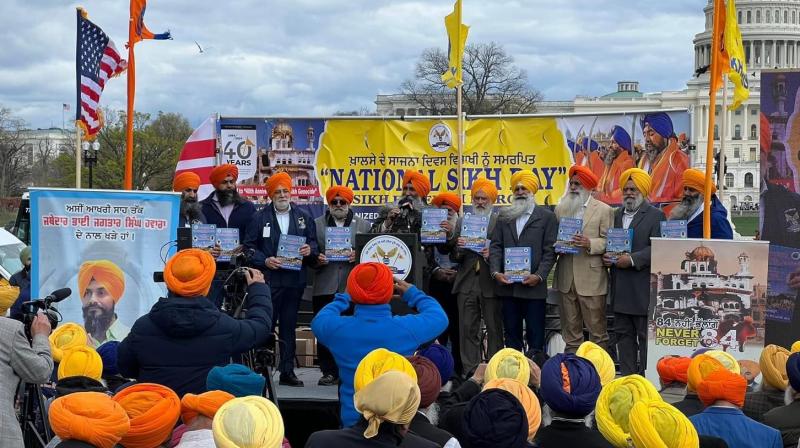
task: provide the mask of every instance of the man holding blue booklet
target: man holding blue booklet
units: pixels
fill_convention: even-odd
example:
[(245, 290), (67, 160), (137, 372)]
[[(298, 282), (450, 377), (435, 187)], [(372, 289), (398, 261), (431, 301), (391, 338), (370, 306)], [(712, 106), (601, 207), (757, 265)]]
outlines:
[(279, 325), (281, 357), (279, 366), (280, 374), (280, 384), (296, 387), (303, 387), (303, 382), (294, 374), (294, 362), (296, 350), (295, 331), (300, 301), (307, 283), (308, 268), (316, 263), (318, 252), (315, 223), (312, 217), (305, 211), (290, 205), (292, 178), (284, 171), (271, 176), (266, 183), (267, 193), (273, 202), (256, 213), (247, 228), (244, 244), (254, 251), (250, 261), (253, 267), (262, 270), (270, 286), (273, 305), (272, 329)]
[(614, 228), (633, 230), (630, 253), (615, 254), (607, 253), (603, 258), (604, 264), (611, 268), (611, 299), (615, 317), (614, 326), (617, 342), (618, 356), (622, 375), (644, 374), (647, 356), (647, 314), (650, 301), (650, 279), (651, 237), (660, 237), (661, 222), (665, 220), (664, 213), (650, 204), (647, 200), (652, 184), (651, 177), (642, 169), (632, 168), (622, 173), (619, 184), (622, 191), (623, 205), (614, 212)]

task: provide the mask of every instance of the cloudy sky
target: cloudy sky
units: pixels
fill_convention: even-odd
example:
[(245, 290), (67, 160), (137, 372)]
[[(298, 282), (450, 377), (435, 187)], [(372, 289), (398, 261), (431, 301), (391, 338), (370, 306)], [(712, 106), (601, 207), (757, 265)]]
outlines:
[[(149, 0), (145, 22), (153, 32), (172, 30), (173, 41), (146, 41), (136, 45), (137, 111), (175, 111), (186, 115), (194, 126), (209, 114), (238, 115), (328, 115), (341, 110), (374, 109), (375, 94), (397, 92), (401, 82), (412, 75), (415, 62), (425, 48), (447, 45), (442, 18), (452, 9), (452, 0), (225, 0)], [(703, 30), (702, 0), (490, 0), (464, 0), (464, 22), (471, 26), (469, 42), (500, 42), (528, 74), (531, 85), (542, 91), (548, 100), (572, 99), (575, 95), (600, 95), (616, 90), (616, 80), (638, 79), (641, 91), (681, 90), (692, 73), (694, 35)], [(61, 126), (62, 102), (75, 107), (75, 2), (55, 0), (1, 0), (0, 5), (0, 40), (0, 105), (11, 109), (34, 127)], [(122, 50), (127, 39), (128, 2), (124, 0), (86, 0), (81, 4)], [(109, 82), (100, 103), (115, 109), (125, 109), (125, 76)], [(200, 55), (194, 41), (206, 48)]]

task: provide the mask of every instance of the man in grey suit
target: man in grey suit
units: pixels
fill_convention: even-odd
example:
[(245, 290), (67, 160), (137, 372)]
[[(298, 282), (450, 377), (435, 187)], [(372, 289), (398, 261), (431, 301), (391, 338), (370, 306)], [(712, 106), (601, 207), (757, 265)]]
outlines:
[(603, 258), (604, 264), (611, 267), (611, 296), (615, 319), (614, 328), (617, 338), (618, 356), (622, 375), (638, 374), (644, 375), (647, 356), (647, 316), (650, 299), (650, 281), (651, 237), (660, 237), (660, 223), (665, 220), (664, 212), (654, 207), (646, 200), (651, 187), (651, 178), (644, 170), (632, 168), (621, 174), (619, 184), (622, 190), (623, 206), (614, 211), (614, 228), (633, 229), (631, 253), (618, 256), (615, 260), (607, 254)]
[[(495, 285), (491, 277), (488, 261), (489, 255), (488, 245), (480, 253), (465, 248), (466, 239), (460, 236), (464, 219), (460, 219), (456, 227), (457, 246), (451, 253), (451, 259), (462, 267), (457, 271), (452, 291), (457, 297), (458, 313), (460, 320), (459, 338), (460, 342), (460, 353), (464, 374), (471, 374), (481, 362), (481, 316), (486, 326), (488, 358), (503, 348), (502, 300), (495, 298), (494, 289)], [(488, 217), (487, 237), (493, 233), (497, 220), (497, 215), (492, 213), (498, 192), (493, 182), (481, 178), (472, 183), (471, 195), (473, 214)]]
[(36, 384), (45, 383), (50, 377), (53, 370), (53, 365), (48, 337), (51, 331), (50, 320), (41, 312), (34, 319), (31, 327), (32, 343), (27, 339), (22, 322), (8, 318), (0, 317), (0, 362), (0, 377), (2, 381), (0, 385), (0, 448), (20, 448), (24, 446), (21, 429), (14, 410), (15, 397), (20, 381)]
[[(343, 186), (335, 186), (328, 189), (326, 193), (326, 198), (329, 207), (325, 214), (315, 219), (315, 223), (319, 253), (315, 270), (312, 295), (312, 304), (314, 316), (326, 305), (332, 302), (335, 294), (344, 292), (348, 276), (355, 264), (355, 250), (350, 249), (348, 261), (330, 261), (326, 255), (328, 227), (350, 227), (351, 244), (354, 244), (356, 233), (369, 233), (371, 225), (368, 221), (354, 215), (350, 207), (354, 197), (354, 193), (350, 188)], [(317, 384), (324, 386), (332, 386), (339, 384), (339, 377), (338, 368), (330, 351), (323, 344), (318, 344), (318, 355), (322, 376)]]
[[(539, 187), (538, 179), (530, 170), (525, 170), (514, 173), (511, 178), (511, 185), (514, 195), (514, 203), (501, 211), (491, 239), (490, 252), (490, 268), (497, 285), (495, 292), (503, 301), (503, 314), (506, 346), (523, 351), (523, 318), (525, 323), (528, 352), (544, 351), (544, 333), (548, 275), (555, 262), (554, 244), (556, 240), (558, 224), (554, 213), (544, 207), (536, 205), (534, 195)], [(531, 251), (531, 273), (524, 278), (521, 283), (512, 283), (503, 272), (505, 249), (511, 247), (528, 247)]]

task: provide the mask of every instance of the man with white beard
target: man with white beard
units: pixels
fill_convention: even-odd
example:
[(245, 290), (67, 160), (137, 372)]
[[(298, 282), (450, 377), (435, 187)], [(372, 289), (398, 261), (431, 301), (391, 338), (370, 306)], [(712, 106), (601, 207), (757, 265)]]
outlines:
[[(369, 232), (371, 224), (367, 221), (355, 215), (350, 206), (354, 198), (354, 192), (347, 186), (333, 186), (326, 191), (325, 195), (328, 206), (326, 213), (315, 219), (316, 235), (319, 251), (315, 268), (315, 274), (312, 295), (312, 305), (314, 316), (326, 305), (332, 302), (335, 294), (344, 292), (348, 277), (356, 262), (354, 249), (350, 252), (349, 261), (330, 261), (325, 254), (328, 228), (335, 227), (350, 227), (351, 243), (355, 243), (356, 234)], [(339, 371), (334, 359), (328, 348), (318, 342), (318, 358), (322, 376), (317, 384), (324, 386), (333, 386), (339, 384)]]
[[(294, 364), (296, 351), (295, 330), (300, 302), (308, 280), (308, 267), (317, 263), (318, 252), (315, 223), (309, 213), (291, 204), (292, 178), (285, 172), (279, 172), (269, 177), (266, 182), (266, 188), (272, 202), (256, 213), (247, 227), (245, 245), (254, 252), (250, 260), (251, 266), (262, 271), (271, 289), (271, 298), (273, 303), (272, 330), (279, 324), (280, 351), (281, 355), (279, 367), (280, 373), (279, 384), (302, 388), (303, 382), (294, 374)], [(280, 238), (283, 234), (305, 237), (305, 243), (297, 250), (302, 257), (302, 265), (300, 270), (283, 269), (281, 260), (277, 257)]]
[[(492, 235), (489, 255), (491, 275), (496, 281), (496, 295), (502, 298), (504, 326), (507, 347), (523, 351), (523, 319), (525, 323), (528, 353), (541, 352), (544, 348), (545, 313), (547, 293), (547, 277), (555, 261), (554, 245), (557, 235), (558, 225), (554, 213), (544, 207), (537, 206), (534, 196), (539, 188), (539, 180), (530, 170), (521, 170), (511, 176), (511, 186), (514, 196), (514, 202), (500, 212), (496, 226)], [(505, 248), (528, 247), (531, 253), (531, 273), (519, 283), (511, 282), (503, 272)]]
[(560, 317), (562, 335), (566, 344), (565, 352), (574, 353), (584, 340), (583, 331), (584, 324), (589, 331), (590, 340), (606, 350), (609, 338), (607, 331), (606, 314), (607, 272), (602, 262), (602, 255), (605, 251), (607, 230), (613, 223), (613, 209), (609, 206), (591, 196), (598, 183), (598, 177), (587, 167), (575, 165), (569, 169), (568, 175), (569, 181), (567, 194), (563, 197), (555, 209), (556, 217), (560, 220), (566, 218), (582, 219), (581, 233), (573, 237), (573, 245), (580, 249), (578, 254), (559, 254), (555, 277), (555, 286), (561, 292)]
[[(460, 264), (461, 268), (457, 271), (452, 291), (457, 295), (458, 313), (460, 320), (459, 341), (461, 351), (453, 356), (460, 356), (465, 375), (470, 375), (481, 362), (481, 317), (486, 327), (487, 337), (487, 352), (489, 359), (503, 347), (502, 301), (494, 296), (495, 285), (491, 277), (488, 263), (489, 255), (488, 245), (479, 253), (465, 248), (466, 239), (459, 236), (462, 229), (462, 219), (456, 225), (457, 246), (451, 253), (451, 258)], [(472, 214), (488, 217), (487, 238), (492, 235), (497, 221), (497, 215), (492, 212), (499, 192), (494, 183), (484, 178), (474, 180), (471, 188)]]
[[(683, 172), (683, 197), (680, 203), (674, 207), (670, 214), (670, 220), (687, 220), (687, 237), (692, 238), (703, 238), (703, 219), (704, 207), (705, 173), (695, 169), (688, 169)], [(710, 211), (711, 215), (711, 239), (733, 239), (733, 231), (727, 216), (727, 211), (716, 195), (716, 187), (712, 184)]]
[(633, 229), (631, 253), (619, 255), (615, 261), (609, 254), (603, 257), (604, 264), (610, 268), (611, 276), (610, 294), (615, 318), (614, 329), (617, 341), (618, 358), (622, 375), (644, 374), (647, 356), (647, 315), (650, 299), (650, 279), (651, 237), (660, 237), (660, 223), (665, 220), (664, 213), (650, 204), (646, 199), (650, 193), (652, 185), (651, 177), (643, 169), (631, 168), (621, 174), (619, 181), (622, 190), (623, 206), (614, 211), (614, 228)]

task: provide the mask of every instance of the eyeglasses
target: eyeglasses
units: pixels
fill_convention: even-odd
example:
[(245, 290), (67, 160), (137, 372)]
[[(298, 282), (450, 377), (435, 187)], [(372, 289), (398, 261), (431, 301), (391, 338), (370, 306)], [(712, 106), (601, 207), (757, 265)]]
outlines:
[(348, 204), (347, 201), (346, 201), (342, 199), (334, 199), (330, 201), (330, 205), (337, 206), (343, 206)]

